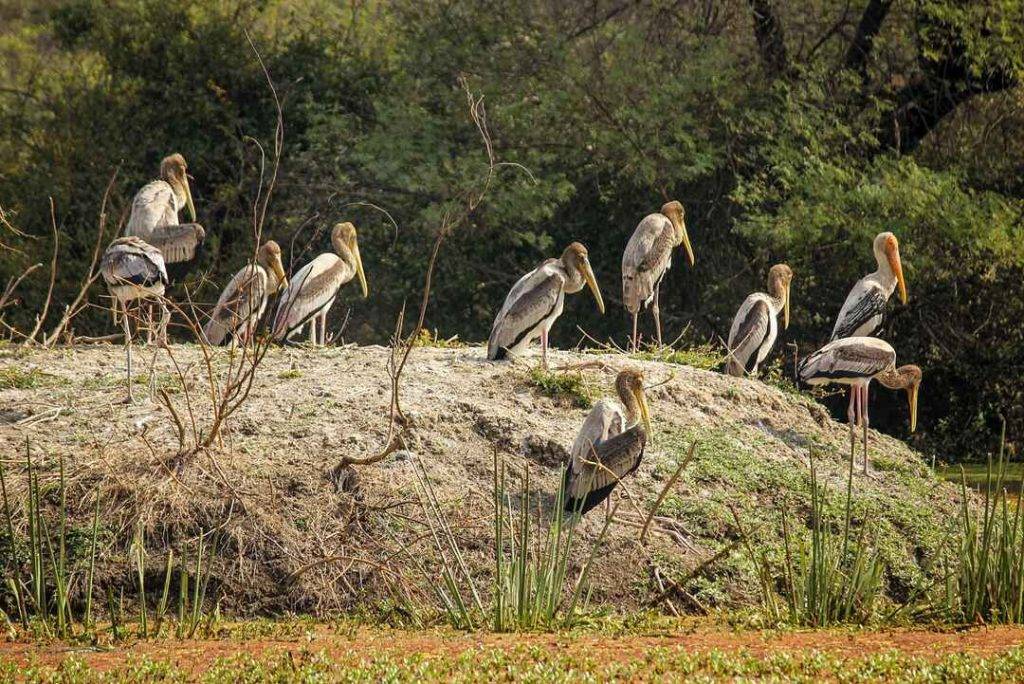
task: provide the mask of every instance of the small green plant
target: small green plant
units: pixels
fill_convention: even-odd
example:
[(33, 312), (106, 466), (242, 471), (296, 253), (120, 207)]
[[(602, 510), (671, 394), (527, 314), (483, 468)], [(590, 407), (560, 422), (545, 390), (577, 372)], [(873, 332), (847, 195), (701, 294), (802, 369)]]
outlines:
[[(463, 629), (472, 629), (483, 623), (488, 612), (492, 628), (498, 632), (523, 631), (572, 626), (589, 599), (589, 573), (597, 551), (602, 543), (614, 514), (608, 517), (600, 533), (587, 551), (587, 558), (575, 579), (570, 584), (568, 577), (575, 536), (575, 514), (567, 516), (564, 510), (564, 493), (560, 487), (549, 519), (533, 521), (535, 510), (530, 491), (529, 470), (524, 470), (521, 493), (515, 498), (507, 489), (508, 471), (496, 452), (494, 464), (493, 502), (494, 510), (494, 539), (492, 550), (494, 564), (493, 595), (489, 609), (485, 609), (476, 581), (471, 574), (448, 519), (436, 498), (433, 488), (421, 462), (417, 471), (420, 496), (441, 563), (441, 583), (432, 582), (443, 614), (452, 626)], [(518, 511), (512, 504), (518, 499)]]
[(677, 348), (669, 346), (647, 349), (632, 353), (631, 356), (638, 359), (690, 366), (701, 370), (713, 370), (719, 367), (724, 363), (725, 357), (718, 349), (709, 343), (705, 343), (687, 347), (681, 347)]
[(528, 379), (528, 383), (542, 394), (568, 406), (587, 409), (593, 405), (593, 390), (589, 387), (581, 372), (553, 372), (540, 368), (531, 369)]
[(944, 559), (945, 581), (941, 604), (948, 620), (958, 623), (1024, 623), (1024, 506), (1010, 501), (1005, 486), (1007, 467), (1005, 452), (1006, 425), (1004, 420), (998, 456), (996, 462), (989, 455), (985, 479), (981, 489), (980, 507), (971, 507), (973, 498), (966, 475), (961, 472), (961, 508), (950, 554)]
[(413, 343), (415, 347), (430, 347), (446, 349), (456, 349), (468, 346), (458, 338), (458, 334), (448, 338), (441, 337), (436, 329), (432, 331), (423, 328)]
[[(838, 624), (865, 624), (875, 616), (875, 607), (883, 593), (882, 580), (885, 568), (870, 541), (870, 531), (867, 524), (855, 532), (851, 524), (852, 470), (849, 474), (846, 496), (845, 514), (840, 534), (828, 514), (829, 489), (818, 481), (812, 457), (810, 468), (811, 488), (810, 515), (811, 519), (810, 540), (800, 539), (790, 527), (785, 507), (780, 510), (783, 534), (784, 554), (781, 582), (785, 611), (780, 606), (774, 590), (777, 582), (766, 552), (755, 550), (748, 537), (743, 535), (747, 550), (758, 578), (763, 607), (770, 619), (808, 627), (823, 627)], [(740, 525), (738, 515), (734, 512), (736, 523)]]
[(278, 373), (278, 379), (286, 380), (287, 379), (294, 379), (302, 377), (303, 374), (302, 371), (293, 368), (293, 369), (284, 370)]
[(59, 379), (55, 376), (44, 372), (36, 368), (25, 369), (13, 366), (0, 369), (0, 390), (33, 389), (48, 386)]

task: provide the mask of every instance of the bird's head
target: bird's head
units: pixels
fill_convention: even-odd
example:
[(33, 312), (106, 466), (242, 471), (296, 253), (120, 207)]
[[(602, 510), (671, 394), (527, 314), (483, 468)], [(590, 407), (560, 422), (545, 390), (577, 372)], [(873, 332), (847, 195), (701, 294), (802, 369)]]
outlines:
[(282, 263), (281, 250), (277, 242), (273, 240), (267, 240), (260, 248), (257, 257), (258, 262), (272, 274), (277, 285), (273, 289), (276, 293), (285, 287), (287, 283), (287, 278)]
[(916, 431), (918, 397), (919, 389), (923, 376), (921, 368), (915, 365), (910, 364), (899, 367), (896, 372), (907, 394), (910, 413), (910, 432)]
[(877, 235), (873, 244), (873, 249), (880, 268), (885, 264), (896, 278), (901, 302), (907, 304), (907, 291), (903, 273), (898, 241), (896, 236), (890, 232), (884, 232)]
[(160, 165), (160, 177), (173, 187), (180, 200), (184, 200), (192, 222), (196, 222), (196, 213), (190, 189), (185, 158), (179, 153), (174, 153), (164, 158)]
[(616, 389), (622, 403), (631, 411), (638, 415), (644, 426), (647, 435), (650, 439), (652, 434), (650, 413), (644, 388), (644, 376), (641, 370), (635, 369), (627, 369), (620, 372), (616, 378)]
[(343, 254), (347, 251), (353, 258), (362, 293), (364, 298), (368, 297), (368, 287), (359, 250), (356, 227), (350, 222), (342, 222), (335, 225), (332, 231), (332, 243), (337, 253)]
[(585, 246), (578, 242), (573, 242), (564, 249), (561, 259), (563, 265), (570, 274), (575, 272), (580, 274), (592, 292), (597, 304), (599, 311), (603, 314), (605, 310), (604, 302), (589, 260), (588, 252)]
[(791, 284), (793, 277), (793, 271), (787, 264), (777, 264), (770, 269), (768, 277), (768, 285), (769, 293), (774, 297), (783, 299), (783, 325), (784, 329), (788, 328), (790, 317), (790, 296)]
[(686, 252), (688, 261), (691, 267), (695, 264), (695, 256), (688, 235), (685, 223), (685, 212), (682, 204), (678, 201), (673, 200), (664, 204), (661, 209), (661, 213), (670, 219), (674, 229), (676, 239), (675, 244), (683, 246)]

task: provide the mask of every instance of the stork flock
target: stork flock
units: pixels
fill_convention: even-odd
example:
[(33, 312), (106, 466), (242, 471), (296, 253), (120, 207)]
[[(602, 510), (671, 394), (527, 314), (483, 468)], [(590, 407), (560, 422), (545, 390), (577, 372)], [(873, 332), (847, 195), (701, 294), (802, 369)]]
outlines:
[[(307, 326), (310, 344), (326, 344), (326, 317), (344, 285), (357, 277), (363, 298), (369, 294), (354, 224), (346, 222), (335, 225), (330, 235), (333, 251), (321, 254), (287, 278), (278, 244), (270, 239), (255, 249), (255, 259), (237, 272), (224, 289), (201, 331), (202, 342), (213, 345), (252, 340), (274, 294), (278, 303), (268, 318), (271, 339), (287, 344)], [(154, 332), (151, 319), (147, 335), (165, 345), (170, 314), (164, 295), (175, 277), (195, 259), (206, 235), (196, 219), (185, 158), (175, 153), (162, 160), (159, 179), (144, 186), (135, 196), (124, 236), (113, 241), (102, 257), (100, 272), (114, 301), (114, 320), (122, 325), (127, 357), (129, 401), (133, 400), (131, 368), (132, 333), (126, 308), (134, 302), (159, 304), (162, 319)], [(908, 299), (896, 235), (886, 231), (875, 238), (872, 249), (878, 268), (855, 283), (840, 310), (829, 343), (803, 359), (796, 370), (800, 380), (809, 385), (835, 383), (848, 386), (851, 469), (857, 428), (863, 428), (863, 473), (868, 476), (868, 389), (872, 379), (908, 394), (911, 432), (916, 428), (917, 396), (923, 373), (916, 365), (897, 366), (894, 347), (872, 335), (879, 329), (887, 302), (896, 289), (904, 305)], [(606, 500), (617, 483), (639, 466), (652, 430), (642, 371), (626, 368), (614, 380), (617, 399), (605, 398), (595, 403), (573, 443), (564, 483), (566, 510), (584, 513)], [(558, 259), (546, 259), (514, 283), (496, 316), (487, 345), (487, 360), (496, 361), (516, 357), (539, 338), (542, 364), (546, 369), (549, 331), (564, 309), (565, 296), (589, 288), (602, 315), (606, 308), (585, 246), (573, 241)], [(677, 248), (681, 247), (691, 268), (695, 263), (681, 202), (671, 201), (641, 220), (624, 247), (621, 265), (622, 303), (632, 318), (631, 350), (639, 351), (638, 318), (642, 309), (649, 309), (654, 319), (656, 345), (661, 348), (660, 290)], [(784, 330), (789, 327), (792, 268), (778, 263), (767, 272), (767, 292), (752, 293), (741, 303), (728, 332), (726, 374), (755, 377), (778, 339), (780, 313)], [(188, 210), (189, 223), (178, 222), (181, 209)]]

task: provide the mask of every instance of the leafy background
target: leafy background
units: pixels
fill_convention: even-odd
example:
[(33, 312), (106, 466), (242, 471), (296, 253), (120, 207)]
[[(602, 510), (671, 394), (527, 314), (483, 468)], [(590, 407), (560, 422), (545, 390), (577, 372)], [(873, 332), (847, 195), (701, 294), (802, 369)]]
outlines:
[[(1020, 1), (828, 0), (788, 3), (765, 0), (338, 0), (3, 0), (0, 17), (0, 208), (28, 237), (0, 231), (0, 281), (50, 256), (49, 196), (53, 198), (62, 239), (55, 302), (69, 301), (88, 267), (102, 192), (116, 168), (111, 215), (124, 218), (136, 188), (154, 176), (160, 157), (178, 150), (189, 160), (197, 208), (210, 240), (190, 288), (206, 302), (251, 253), (251, 207), (260, 174), (260, 155), (248, 136), (271, 150), (276, 110), (244, 32), (258, 45), (284, 103), (285, 149), (267, 228), (294, 267), (327, 246), (326, 229), (342, 218), (357, 224), (372, 297), (363, 302), (350, 287), (330, 318), (349, 341), (383, 343), (403, 302), (418, 296), (431, 242), (445, 208), (478, 182), (487, 161), (458, 80), (484, 97), (497, 158), (528, 168), (505, 166), (486, 201), (444, 247), (427, 325), (469, 341), (485, 339), (494, 312), (517, 275), (576, 239), (588, 245), (610, 311), (601, 318), (586, 296), (572, 298), (552, 338), (563, 347), (579, 341), (576, 322), (596, 337), (624, 340), (629, 325), (618, 298), (620, 252), (637, 221), (669, 197), (683, 201), (698, 264), (671, 270), (661, 305), (669, 338), (685, 330), (688, 342), (717, 341), (744, 295), (760, 288), (770, 264), (786, 260), (795, 270), (793, 325), (787, 335), (804, 353), (824, 341), (851, 282), (873, 268), (869, 245), (876, 232), (893, 229), (900, 237), (912, 301), (893, 307), (881, 334), (926, 371), (917, 444), (948, 460), (981, 456), (994, 442), (1001, 414), (1007, 416), (1012, 447), (1019, 448), (1024, 430), (1024, 227), (1024, 91), (1019, 86), (1024, 60), (1024, 10)], [(4, 312), (10, 325), (31, 324), (49, 285), (45, 267), (19, 286), (20, 304)], [(907, 422), (901, 397), (878, 390), (874, 424), (904, 436)], [(74, 321), (78, 333), (109, 332), (108, 319), (96, 308)]]

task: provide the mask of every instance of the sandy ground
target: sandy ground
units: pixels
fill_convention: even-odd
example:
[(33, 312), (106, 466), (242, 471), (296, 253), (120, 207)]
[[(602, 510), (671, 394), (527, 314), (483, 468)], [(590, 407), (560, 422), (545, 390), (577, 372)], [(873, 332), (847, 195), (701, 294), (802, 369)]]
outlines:
[[(287, 610), (327, 612), (388, 597), (399, 584), (421, 598), (422, 574), (410, 560), (430, 551), (415, 484), (417, 463), (422, 462), (473, 563), (489, 568), (486, 551), (492, 531), (491, 488), (495, 451), (512, 466), (530, 465), (535, 501), (547, 507), (558, 484), (558, 466), (587, 412), (541, 394), (527, 379), (536, 358), (512, 365), (487, 363), (483, 348), (416, 348), (403, 382), (402, 405), (412, 424), (408, 448), (359, 471), (356, 490), (339, 492), (329, 474), (342, 456), (367, 456), (381, 450), (388, 435), (388, 350), (380, 347), (311, 349), (275, 348), (269, 352), (247, 401), (230, 420), (222, 446), (184, 459), (167, 409), (148, 399), (143, 377), (137, 404), (124, 404), (124, 354), (118, 346), (96, 345), (46, 351), (0, 350), (0, 365), (38, 375), (32, 385), (0, 391), (0, 451), (16, 496), (23, 476), (27, 441), (45, 482), (56, 483), (58, 460), (65, 460), (73, 517), (86, 526), (97, 497), (107, 532), (101, 552), (101, 580), (131, 577), (124, 553), (137, 527), (151, 550), (148, 571), (160, 583), (164, 548), (173, 547), (178, 558), (187, 557), (200, 533), (217, 530), (220, 540), (217, 578), (226, 608), (252, 613)], [(645, 371), (656, 432), (641, 467), (626, 485), (633, 496), (621, 504), (624, 521), (613, 525), (594, 573), (596, 602), (637, 602), (645, 590), (657, 591), (654, 569), (690, 569), (736, 536), (725, 504), (756, 513), (777, 504), (787, 482), (806, 478), (809, 455), (816, 450), (819, 475), (837, 489), (844, 487), (848, 432), (811, 399), (763, 383), (679, 365), (555, 351), (552, 367), (587, 365), (579, 372), (597, 396), (609, 396), (616, 371), (634, 365)], [(955, 504), (955, 490), (933, 480), (919, 455), (897, 440), (872, 432), (871, 453), (881, 466), (873, 480), (857, 480), (856, 494), (878, 504), (882, 519), (896, 503), (921, 506), (893, 534), (906, 534), (909, 563), (924, 543), (903, 527), (923, 518), (945, 519)], [(182, 418), (187, 444), (208, 427), (210, 389), (197, 347), (175, 344), (170, 351), (139, 349), (137, 370), (145, 376), (150, 365)], [(673, 508), (642, 547), (628, 519), (653, 502), (694, 438), (700, 441), (698, 456), (668, 497)], [(755, 590), (747, 577), (714, 577), (716, 593), (750, 598)], [(603, 511), (594, 511), (584, 525), (584, 538), (593, 538), (603, 523)], [(381, 577), (380, 564), (398, 565), (401, 578)], [(721, 471), (729, 463), (743, 463), (746, 470)], [(218, 369), (228, 362), (223, 350), (215, 361)]]

